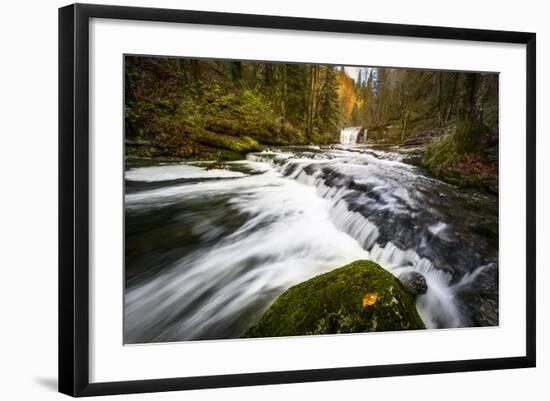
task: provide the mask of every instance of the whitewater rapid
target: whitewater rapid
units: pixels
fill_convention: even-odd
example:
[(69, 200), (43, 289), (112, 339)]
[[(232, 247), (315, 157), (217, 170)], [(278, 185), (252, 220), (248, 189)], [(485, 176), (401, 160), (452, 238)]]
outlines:
[[(411, 270), (421, 273), (427, 281), (429, 292), (417, 298), (417, 309), (428, 328), (463, 327), (498, 320), (498, 303), (479, 301), (488, 288), (498, 294), (498, 266), (495, 245), (469, 226), (466, 220), (491, 219), (494, 200), (478, 194), (464, 194), (455, 188), (425, 176), (417, 168), (403, 162), (401, 154), (366, 147), (350, 148), (290, 148), (251, 154), (245, 160), (219, 165), (209, 163), (179, 164), (133, 168), (126, 171), (126, 250), (125, 343), (134, 343), (226, 338), (234, 338), (256, 321), (275, 298), (289, 287), (358, 259), (372, 259), (395, 275)], [(456, 206), (465, 200), (474, 206), (457, 215)], [(479, 309), (486, 311), (482, 319), (475, 316)]]

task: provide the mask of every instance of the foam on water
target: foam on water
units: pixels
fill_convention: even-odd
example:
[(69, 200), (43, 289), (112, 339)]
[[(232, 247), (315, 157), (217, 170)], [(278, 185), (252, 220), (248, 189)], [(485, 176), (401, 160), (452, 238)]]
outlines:
[(156, 166), (131, 168), (125, 172), (125, 179), (131, 181), (154, 182), (181, 179), (212, 178), (218, 178), (241, 177), (246, 176), (243, 173), (224, 169), (210, 169), (188, 164), (169, 164)]
[[(370, 255), (355, 240), (334, 226), (330, 217), (330, 203), (316, 195), (315, 189), (284, 178), (273, 172), (267, 175), (247, 177), (239, 180), (231, 180), (231, 189), (220, 182), (183, 186), (166, 196), (191, 198), (200, 197), (211, 191), (231, 192), (230, 207), (249, 217), (246, 223), (211, 247), (206, 246), (172, 264), (168, 270), (140, 285), (127, 289), (125, 300), (125, 333), (128, 342), (163, 341), (216, 337), (216, 330), (239, 318), (245, 326), (250, 318), (245, 312), (259, 302), (263, 304), (287, 288), (324, 272), (358, 259), (367, 259)], [(133, 196), (128, 202), (134, 205), (138, 200)], [(242, 326), (232, 334), (237, 335)]]

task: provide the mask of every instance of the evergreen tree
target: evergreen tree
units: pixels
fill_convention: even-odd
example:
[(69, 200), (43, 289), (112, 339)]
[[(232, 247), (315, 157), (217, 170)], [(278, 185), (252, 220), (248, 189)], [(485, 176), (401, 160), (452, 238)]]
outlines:
[(338, 84), (334, 68), (328, 65), (325, 70), (325, 81), (322, 88), (319, 112), (319, 127), (321, 131), (328, 132), (333, 132), (337, 130), (339, 125), (341, 111), (340, 113), (338, 94)]

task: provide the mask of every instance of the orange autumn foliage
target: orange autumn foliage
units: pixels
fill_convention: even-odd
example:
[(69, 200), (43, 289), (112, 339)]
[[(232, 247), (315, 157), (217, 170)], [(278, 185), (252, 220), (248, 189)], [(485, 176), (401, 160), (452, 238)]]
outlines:
[(338, 70), (336, 76), (338, 83), (338, 95), (340, 103), (343, 107), (344, 115), (349, 118), (351, 116), (354, 105), (358, 106), (359, 108), (362, 104), (361, 100), (356, 96), (355, 85), (354, 80), (344, 73)]

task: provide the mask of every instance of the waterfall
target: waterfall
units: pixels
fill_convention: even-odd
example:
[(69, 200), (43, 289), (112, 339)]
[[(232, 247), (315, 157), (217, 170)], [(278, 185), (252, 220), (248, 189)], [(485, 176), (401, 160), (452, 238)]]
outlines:
[(360, 130), (361, 130), (361, 127), (349, 127), (341, 130), (340, 137), (340, 143), (343, 144), (354, 144), (357, 142), (357, 138)]

